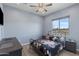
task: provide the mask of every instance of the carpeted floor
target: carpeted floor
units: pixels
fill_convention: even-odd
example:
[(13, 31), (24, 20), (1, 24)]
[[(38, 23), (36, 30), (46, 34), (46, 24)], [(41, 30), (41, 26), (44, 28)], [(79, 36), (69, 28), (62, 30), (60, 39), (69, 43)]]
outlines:
[[(25, 56), (39, 56), (32, 48), (31, 49), (29, 45), (27, 45), (23, 46), (23, 48), (22, 55)], [(79, 56), (79, 54), (75, 54), (65, 50), (61, 51), (63, 52), (60, 52), (59, 56)]]

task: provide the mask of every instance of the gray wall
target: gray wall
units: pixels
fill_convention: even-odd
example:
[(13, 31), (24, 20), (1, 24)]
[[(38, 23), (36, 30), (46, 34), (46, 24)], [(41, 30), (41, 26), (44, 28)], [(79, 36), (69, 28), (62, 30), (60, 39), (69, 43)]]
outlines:
[(45, 17), (44, 22), (44, 26), (43, 30), (44, 28), (43, 32), (44, 30), (43, 34), (45, 34), (52, 29), (52, 22), (50, 22), (54, 19), (67, 16), (70, 16), (70, 21), (69, 19), (70, 27), (69, 38), (73, 39), (77, 41), (77, 47), (79, 50), (79, 4), (77, 4), (69, 8), (56, 12)]
[(17, 37), (18, 39), (21, 43), (22, 44), (24, 44), (29, 43), (29, 39), (34, 38), (32, 39), (36, 39), (39, 38), (42, 34), (42, 17), (31, 13), (25, 12), (23, 11), (9, 6), (3, 5), (4, 19), (4, 23), (2, 36), (3, 38), (6, 37)]
[[(2, 38), (2, 25), (0, 23), (0, 41)], [(0, 7), (2, 10), (3, 12), (3, 7), (1, 3), (0, 6)]]

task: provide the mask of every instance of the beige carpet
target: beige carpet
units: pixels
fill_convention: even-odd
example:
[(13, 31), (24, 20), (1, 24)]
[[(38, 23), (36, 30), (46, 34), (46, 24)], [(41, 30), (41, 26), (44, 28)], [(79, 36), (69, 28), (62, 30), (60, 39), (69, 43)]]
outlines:
[[(29, 45), (27, 45), (23, 46), (23, 48), (22, 55), (25, 56), (39, 56), (32, 48), (31, 49)], [(60, 55), (58, 56), (78, 56), (79, 54), (75, 54), (65, 50), (64, 50), (58, 54)]]

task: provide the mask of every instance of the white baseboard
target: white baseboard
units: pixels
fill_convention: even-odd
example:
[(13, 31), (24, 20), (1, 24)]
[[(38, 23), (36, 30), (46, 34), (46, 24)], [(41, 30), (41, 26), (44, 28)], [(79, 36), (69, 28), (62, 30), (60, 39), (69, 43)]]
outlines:
[(22, 46), (30, 44), (31, 43), (25, 43), (20, 45), (22, 45)]

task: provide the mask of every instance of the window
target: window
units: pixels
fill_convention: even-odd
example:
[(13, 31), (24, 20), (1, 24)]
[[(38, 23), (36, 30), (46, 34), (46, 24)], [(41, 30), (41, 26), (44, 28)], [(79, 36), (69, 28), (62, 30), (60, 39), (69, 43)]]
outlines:
[(55, 20), (57, 21), (53, 21), (53, 28), (55, 29), (59, 28), (59, 20)]
[(62, 18), (56, 19), (53, 21), (52, 22), (52, 26), (54, 30), (56, 30), (60, 29), (62, 32), (64, 30), (68, 32), (69, 28), (69, 17), (64, 17)]
[(68, 29), (69, 27), (69, 18), (68, 17), (66, 18), (60, 19), (60, 29)]

